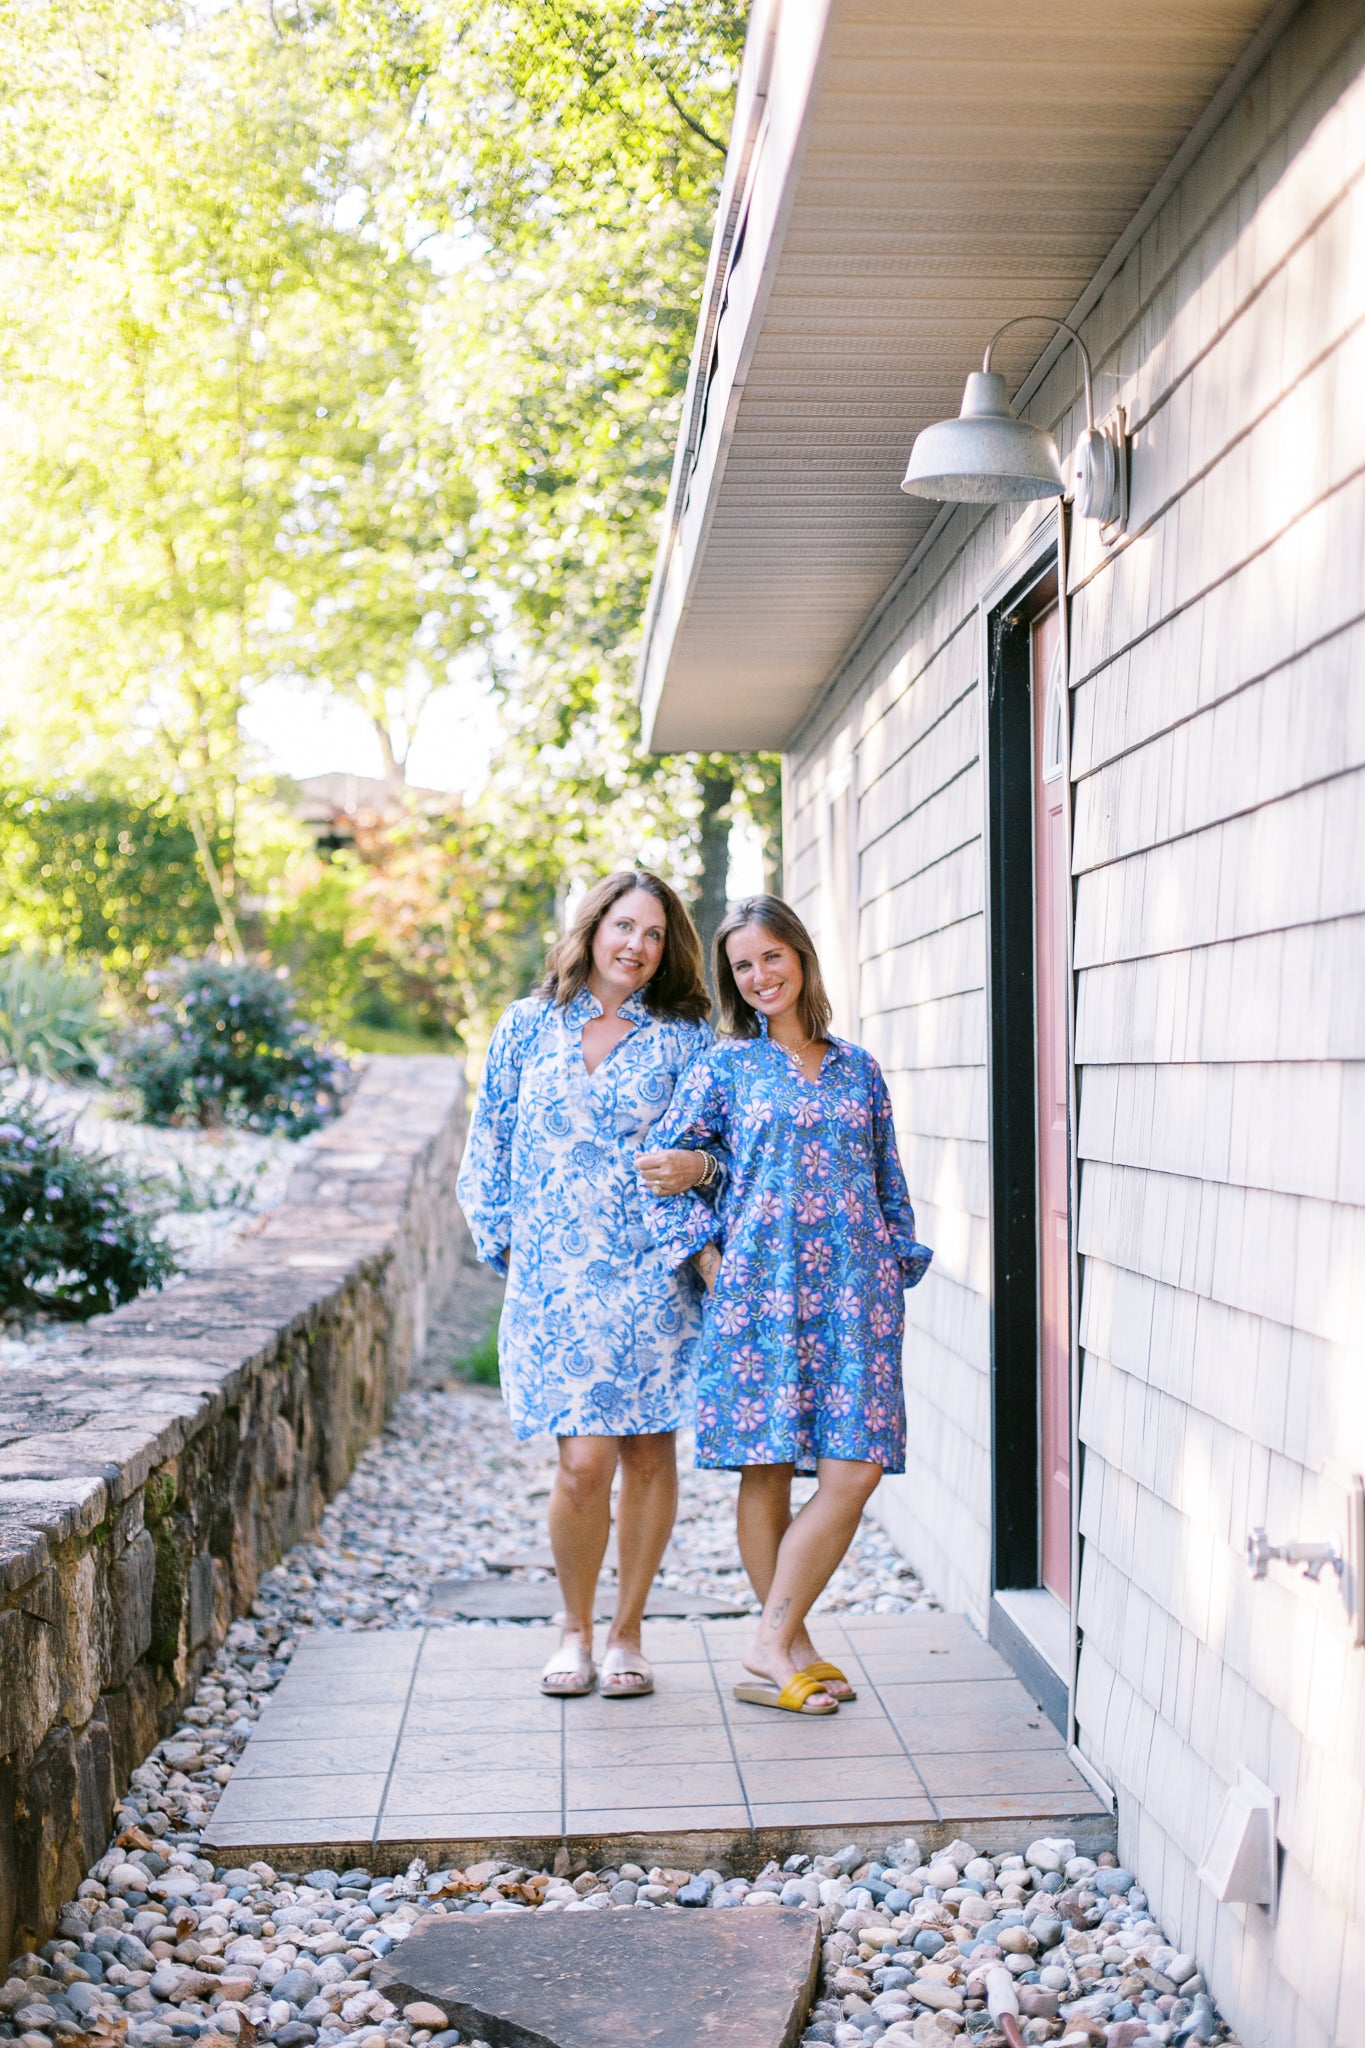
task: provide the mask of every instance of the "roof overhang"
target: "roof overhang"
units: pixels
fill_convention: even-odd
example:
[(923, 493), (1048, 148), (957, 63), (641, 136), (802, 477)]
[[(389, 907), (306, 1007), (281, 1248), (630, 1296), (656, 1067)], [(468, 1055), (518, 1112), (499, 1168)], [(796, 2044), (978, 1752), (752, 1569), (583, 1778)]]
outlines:
[[(996, 326), (1019, 312), (1082, 318), (1296, 6), (1293, 0), (1059, 0), (1039, 14), (1011, 0), (755, 0), (638, 678), (646, 743), (657, 751), (782, 748), (801, 727), (826, 681), (932, 524), (938, 508), (900, 493), (900, 476), (917, 431), (958, 410), (964, 378)], [(997, 347), (994, 365), (1026, 392), (1055, 351), (1024, 327)]]

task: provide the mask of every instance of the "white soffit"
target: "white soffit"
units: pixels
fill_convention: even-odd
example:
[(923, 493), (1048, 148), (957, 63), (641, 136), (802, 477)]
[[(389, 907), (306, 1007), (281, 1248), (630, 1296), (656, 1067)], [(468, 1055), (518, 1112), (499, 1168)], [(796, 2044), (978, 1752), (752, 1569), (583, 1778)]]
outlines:
[[(781, 748), (802, 723), (824, 683), (925, 532), (938, 509), (899, 492), (913, 436), (931, 420), (957, 413), (964, 379), (996, 325), (1023, 311), (1066, 317), (1129, 225), (1263, 24), (1291, 9), (1255, 0), (1061, 0), (1031, 11), (1014, 0), (756, 0), (692, 375), (646, 628), (639, 678), (647, 743), (655, 750)], [(1037, 360), (1047, 335), (1027, 327), (1007, 336), (995, 355), (1013, 390)]]

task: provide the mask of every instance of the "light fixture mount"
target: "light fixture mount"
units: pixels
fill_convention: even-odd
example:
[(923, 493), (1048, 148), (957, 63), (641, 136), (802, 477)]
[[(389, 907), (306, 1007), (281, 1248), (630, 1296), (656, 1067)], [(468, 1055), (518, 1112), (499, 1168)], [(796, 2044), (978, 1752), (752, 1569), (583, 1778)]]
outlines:
[[(1113, 424), (1097, 425), (1094, 417), (1092, 369), (1088, 351), (1079, 333), (1065, 321), (1031, 313), (1005, 321), (986, 344), (981, 371), (968, 376), (959, 418), (930, 425), (916, 437), (901, 488), (907, 493), (950, 502), (999, 503), (1071, 495), (1078, 516), (1099, 522), (1106, 541), (1125, 530), (1128, 511), (1128, 440), (1122, 408), (1116, 408)], [(991, 367), (992, 351), (1001, 334), (1021, 322), (1041, 319), (1073, 339), (1081, 353), (1086, 421), (1069, 466), (1065, 472), (1053, 437), (1044, 429), (1014, 414), (1003, 377)]]

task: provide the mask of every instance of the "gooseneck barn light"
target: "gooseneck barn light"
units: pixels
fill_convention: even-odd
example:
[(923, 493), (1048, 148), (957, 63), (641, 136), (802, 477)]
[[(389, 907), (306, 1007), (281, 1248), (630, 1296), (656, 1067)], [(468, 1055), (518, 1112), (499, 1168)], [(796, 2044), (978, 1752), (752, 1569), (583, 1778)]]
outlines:
[[(1077, 514), (1121, 531), (1127, 516), (1127, 443), (1121, 409), (1114, 427), (1095, 425), (1091, 361), (1082, 337), (1066, 322), (1039, 315), (1020, 315), (1004, 323), (986, 345), (981, 372), (969, 373), (959, 418), (931, 424), (916, 437), (902, 486), (904, 492), (931, 499), (959, 502), (996, 503), (1063, 496), (1070, 489)], [(1016, 324), (1041, 318), (1076, 342), (1082, 360), (1086, 423), (1066, 472), (1051, 433), (1016, 415), (1009, 401), (1004, 377), (990, 367), (992, 351), (1001, 334)]]

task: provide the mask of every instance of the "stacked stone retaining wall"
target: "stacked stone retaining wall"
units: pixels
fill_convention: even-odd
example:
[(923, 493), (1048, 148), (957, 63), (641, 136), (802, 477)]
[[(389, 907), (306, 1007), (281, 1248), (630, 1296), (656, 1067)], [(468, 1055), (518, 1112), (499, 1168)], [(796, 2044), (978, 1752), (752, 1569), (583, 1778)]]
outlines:
[(176, 1713), (234, 1617), (250, 1608), (261, 1574), (310, 1529), (378, 1430), (424, 1348), (428, 1315), (455, 1285), (467, 1245), (453, 1193), (466, 1116), (462, 1066), (450, 1058), (371, 1059), (342, 1115), (302, 1157), (285, 1199), (211, 1271), (86, 1324), (33, 1362), (0, 1373), (0, 1956), (48, 1935), (58, 1909), (106, 1846), (117, 1793)]

